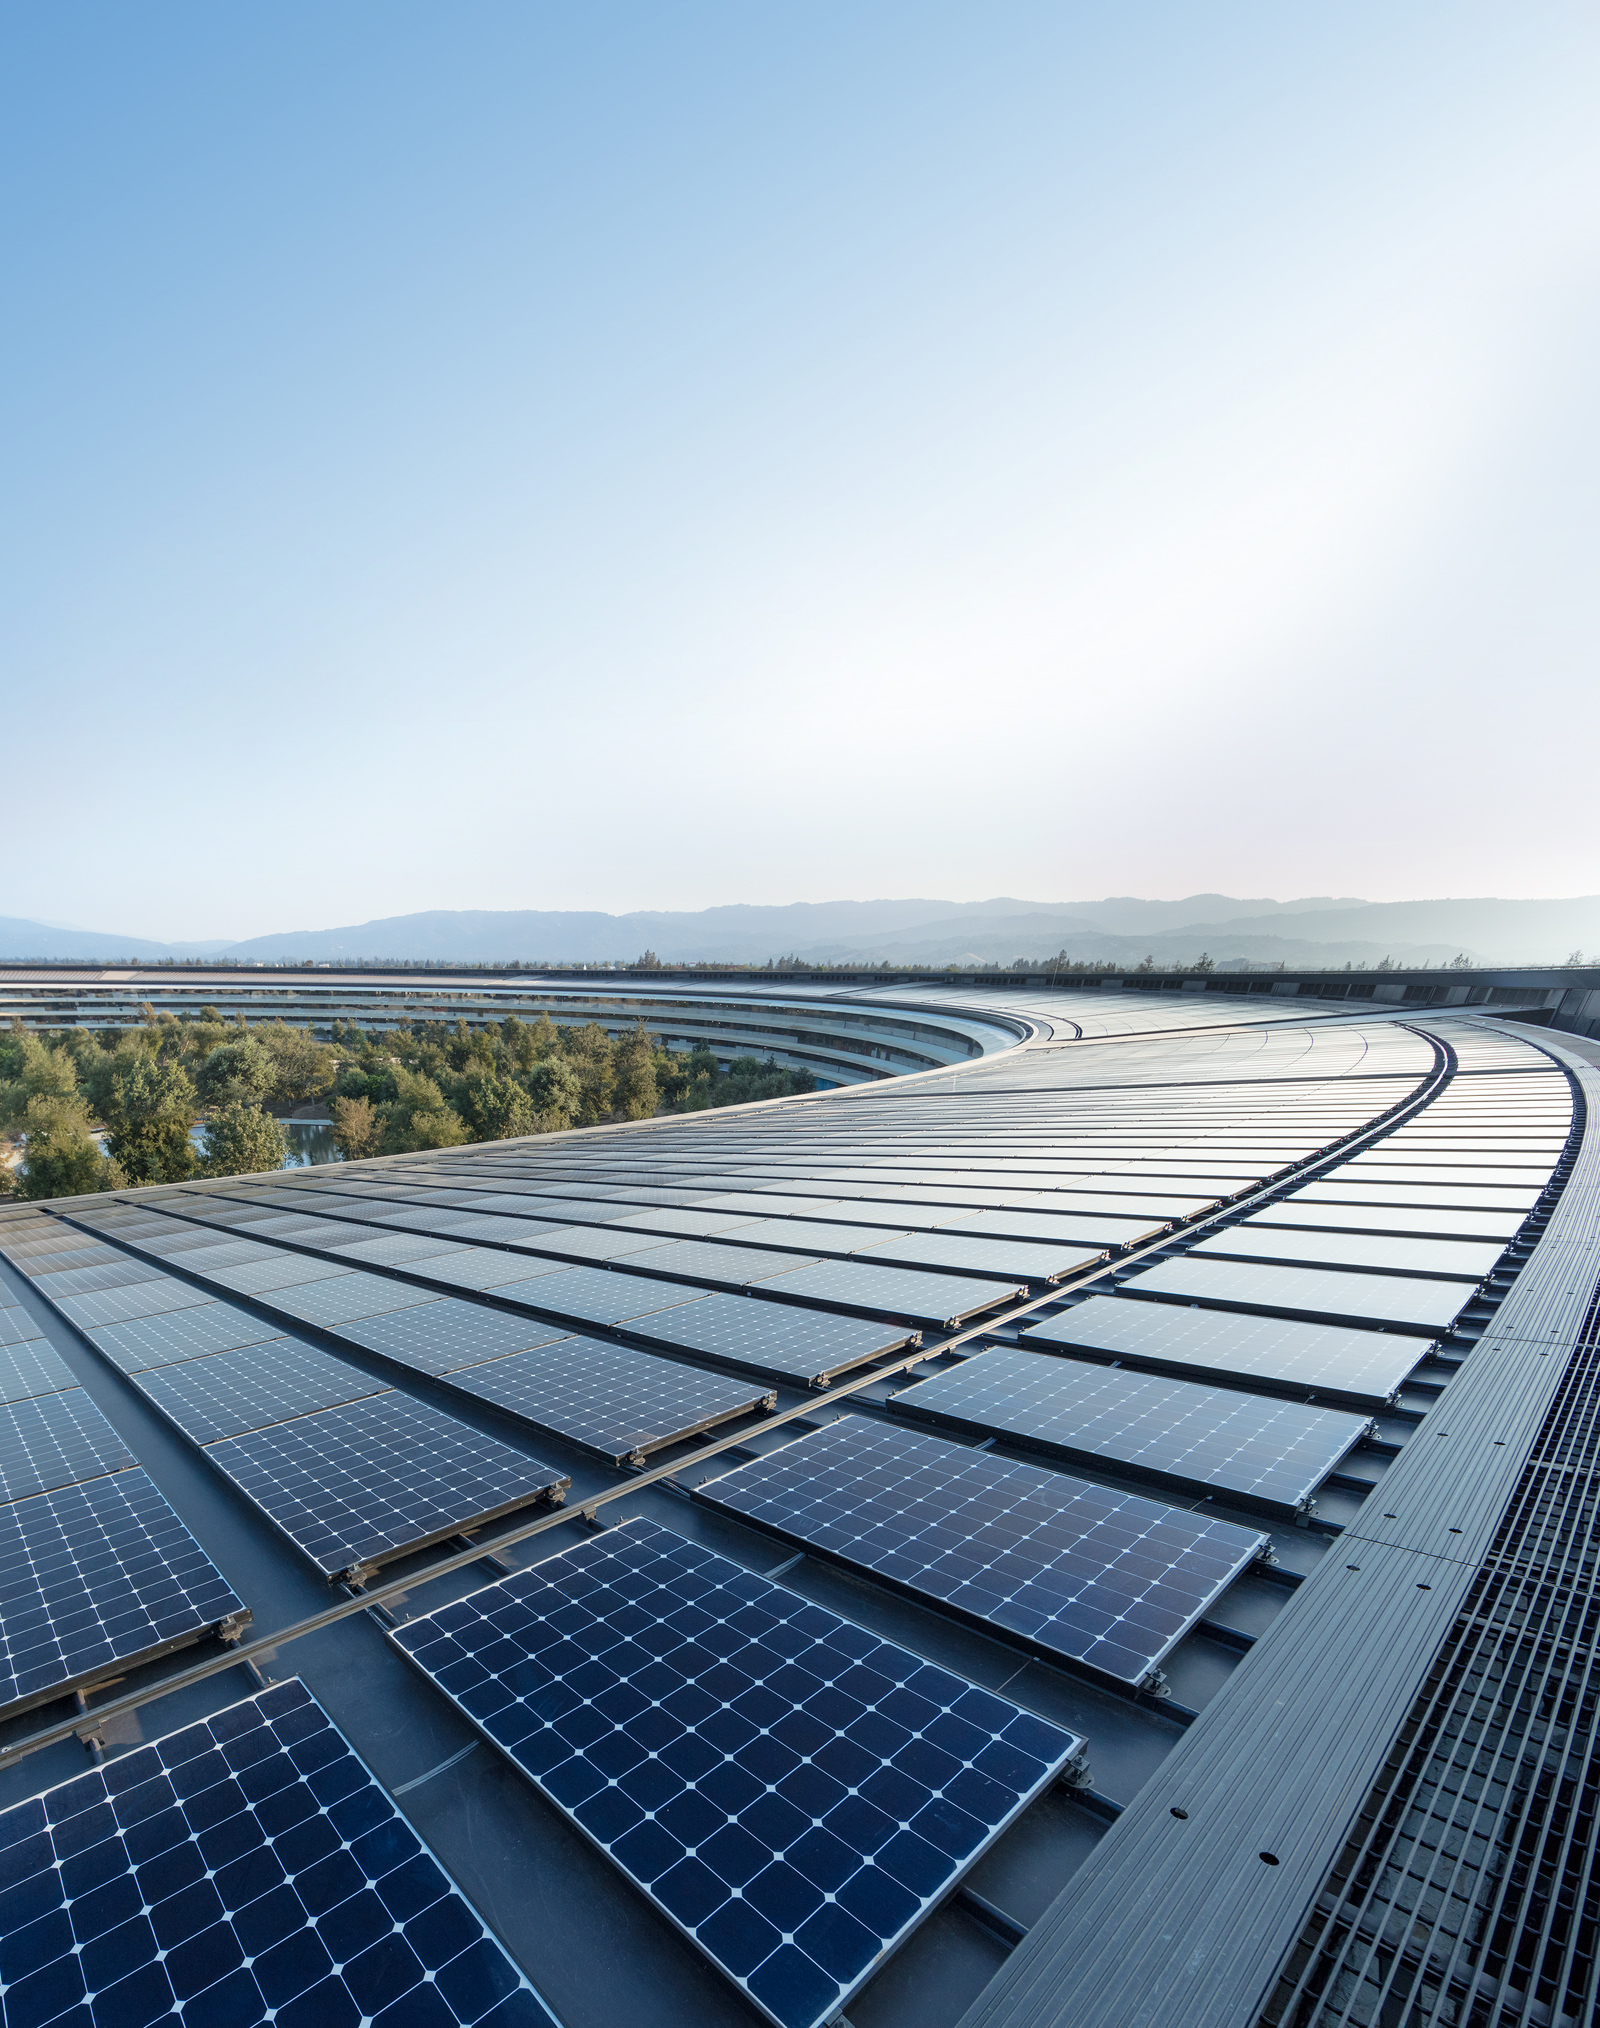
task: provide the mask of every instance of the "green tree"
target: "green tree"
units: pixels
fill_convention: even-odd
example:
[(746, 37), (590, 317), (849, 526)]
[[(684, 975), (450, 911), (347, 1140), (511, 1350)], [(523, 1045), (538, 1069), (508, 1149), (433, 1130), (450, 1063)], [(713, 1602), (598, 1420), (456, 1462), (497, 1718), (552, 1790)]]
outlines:
[(107, 1149), (130, 1183), (182, 1181), (193, 1173), (196, 1155), (189, 1137), (199, 1110), (194, 1086), (180, 1066), (154, 1060), (143, 1050), (133, 1049), (125, 1056), (120, 1050), (107, 1081), (100, 1110), (108, 1130)]
[(461, 1145), (470, 1139), (469, 1131), (459, 1115), (448, 1106), (436, 1081), (425, 1075), (397, 1066), (394, 1073), (397, 1097), (380, 1108), (383, 1122), (382, 1153), (396, 1153)]
[(282, 1104), (295, 1105), (330, 1091), (334, 1082), (335, 1051), (319, 1042), (307, 1030), (291, 1028), (281, 1021), (260, 1024), (252, 1031), (253, 1039), (268, 1052), (276, 1068), (270, 1095)]
[(570, 1067), (578, 1080), (581, 1096), (578, 1125), (589, 1125), (605, 1119), (611, 1111), (615, 1081), (615, 1050), (611, 1040), (597, 1023), (591, 1022), (580, 1030), (567, 1032), (563, 1038)]
[(641, 1020), (615, 1050), (615, 1080), (613, 1096), (614, 1107), (625, 1119), (640, 1120), (652, 1117), (659, 1106), (654, 1045)]
[(287, 1148), (283, 1126), (255, 1105), (236, 1099), (212, 1114), (203, 1129), (201, 1174), (213, 1177), (239, 1175), (283, 1168)]
[(524, 1081), (536, 1115), (536, 1132), (564, 1131), (574, 1125), (583, 1104), (583, 1093), (577, 1077), (569, 1065), (559, 1060), (546, 1060), (536, 1065)]
[(19, 1194), (25, 1198), (40, 1199), (91, 1193), (117, 1187), (124, 1179), (120, 1168), (105, 1158), (91, 1133), (87, 1109), (81, 1098), (56, 1094), (36, 1096), (29, 1101), (19, 1123), (26, 1135), (26, 1159), (19, 1181)]
[(33, 1100), (41, 1098), (71, 1100), (78, 1098), (78, 1067), (69, 1049), (51, 1044), (24, 1029), (7, 1038), (7, 1080), (0, 1088), (0, 1130), (20, 1126)]
[(278, 1075), (274, 1056), (252, 1035), (219, 1044), (208, 1052), (196, 1076), (198, 1097), (207, 1106), (217, 1108), (240, 1104), (258, 1107), (273, 1088)]
[(365, 1096), (357, 1097), (336, 1097), (332, 1103), (332, 1138), (346, 1161), (355, 1161), (377, 1153), (380, 1144), (382, 1125), (372, 1101)]
[(475, 1139), (485, 1141), (510, 1138), (532, 1134), (538, 1131), (534, 1105), (525, 1087), (514, 1079), (498, 1077), (493, 1071), (473, 1071), (463, 1079), (462, 1111)]

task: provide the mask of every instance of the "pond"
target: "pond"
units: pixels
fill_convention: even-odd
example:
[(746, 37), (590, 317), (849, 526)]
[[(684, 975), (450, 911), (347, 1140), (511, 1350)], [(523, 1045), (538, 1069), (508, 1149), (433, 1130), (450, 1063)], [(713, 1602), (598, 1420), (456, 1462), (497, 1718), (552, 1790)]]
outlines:
[(288, 1120), (283, 1123), (288, 1144), (288, 1153), (284, 1167), (308, 1166), (341, 1161), (342, 1157), (334, 1143), (331, 1121)]

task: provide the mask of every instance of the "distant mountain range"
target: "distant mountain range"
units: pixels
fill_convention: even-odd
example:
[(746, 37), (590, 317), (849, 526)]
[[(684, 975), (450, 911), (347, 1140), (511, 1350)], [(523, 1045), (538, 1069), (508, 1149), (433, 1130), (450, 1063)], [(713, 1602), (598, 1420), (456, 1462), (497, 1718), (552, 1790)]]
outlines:
[(1441, 963), (1461, 953), (1482, 964), (1560, 963), (1578, 949), (1600, 952), (1600, 895), (1557, 900), (1480, 899), (1369, 903), (1353, 897), (1307, 897), (1285, 902), (1201, 893), (1175, 902), (1121, 897), (1082, 903), (1048, 903), (1002, 898), (976, 903), (918, 900), (727, 906), (692, 912), (428, 911), (333, 929), (174, 944), (0, 917), (0, 959), (49, 959), (93, 962), (201, 958), (270, 963), (372, 959), (459, 962), (630, 962), (649, 948), (666, 963), (757, 963), (794, 954), (812, 962), (941, 964), (1004, 963), (1055, 956), (1133, 966), (1148, 954), (1159, 966), (1191, 963), (1205, 952), (1216, 962), (1300, 965)]

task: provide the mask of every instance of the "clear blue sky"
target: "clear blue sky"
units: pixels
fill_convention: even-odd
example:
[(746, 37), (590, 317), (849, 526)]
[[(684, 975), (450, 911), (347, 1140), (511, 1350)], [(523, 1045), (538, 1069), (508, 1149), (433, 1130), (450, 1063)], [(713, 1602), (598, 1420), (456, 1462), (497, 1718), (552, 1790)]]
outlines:
[(153, 936), (245, 935), (439, 906), (650, 908), (894, 894), (1567, 894), (1600, 889), (1595, 803), (1600, 142), (1597, 15), (1576, 0), (1215, 4), (428, 5), (64, 5), (10, 9), (4, 33), (3, 620), (6, 811), (0, 910)]

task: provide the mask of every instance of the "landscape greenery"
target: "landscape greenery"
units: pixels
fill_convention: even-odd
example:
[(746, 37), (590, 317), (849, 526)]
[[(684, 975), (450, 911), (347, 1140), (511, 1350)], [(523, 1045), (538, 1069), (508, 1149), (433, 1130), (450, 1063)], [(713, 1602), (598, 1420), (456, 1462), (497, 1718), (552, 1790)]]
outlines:
[(816, 1089), (812, 1076), (746, 1055), (721, 1070), (710, 1049), (672, 1052), (659, 1047), (641, 1024), (613, 1039), (598, 1024), (560, 1029), (545, 1015), (531, 1025), (512, 1015), (490, 1028), (424, 1023), (370, 1031), (336, 1021), (328, 1041), (279, 1021), (224, 1020), (213, 1008), (182, 1018), (147, 1008), (140, 1029), (30, 1031), (17, 1024), (0, 1037), (0, 1135), (23, 1144), (24, 1160), (0, 1170), (0, 1185), (31, 1199), (274, 1169), (286, 1160), (282, 1117), (319, 1099), (329, 1105), (335, 1144), (346, 1159), (445, 1147), (786, 1096)]

